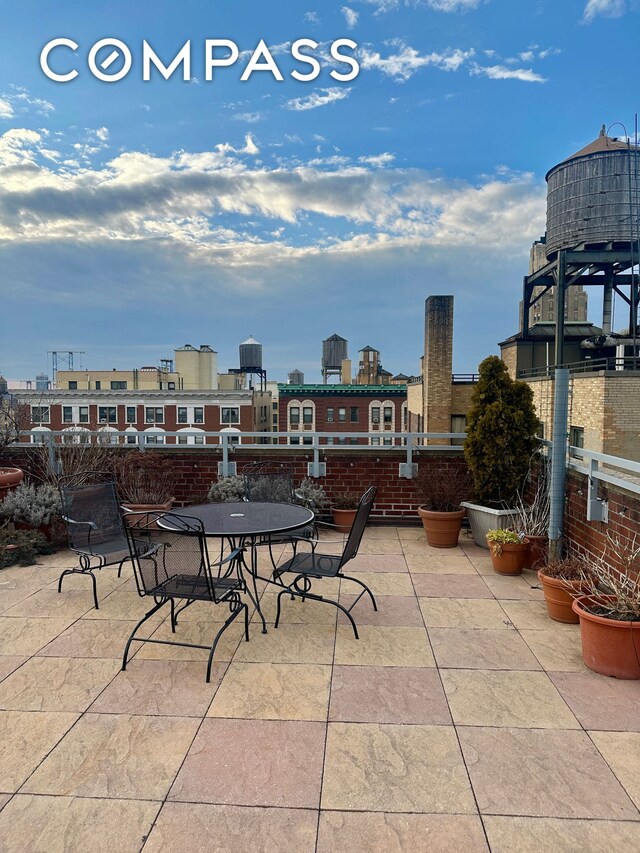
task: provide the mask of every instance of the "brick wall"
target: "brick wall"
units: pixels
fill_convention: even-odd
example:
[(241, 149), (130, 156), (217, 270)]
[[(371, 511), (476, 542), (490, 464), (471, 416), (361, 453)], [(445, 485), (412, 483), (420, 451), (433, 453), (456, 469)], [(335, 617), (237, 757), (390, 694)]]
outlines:
[[(453, 342), (453, 312), (454, 300), (453, 296), (429, 296), (425, 302), (424, 360), (423, 381), (423, 428), (425, 432), (445, 433), (451, 431), (451, 417), (452, 387), (451, 383)], [(429, 444), (449, 444), (449, 439), (430, 439)]]

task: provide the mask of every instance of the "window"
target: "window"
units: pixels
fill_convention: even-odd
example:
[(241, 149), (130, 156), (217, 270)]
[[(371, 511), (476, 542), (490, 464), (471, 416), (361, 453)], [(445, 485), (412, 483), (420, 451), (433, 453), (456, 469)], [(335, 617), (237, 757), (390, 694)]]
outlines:
[(392, 438), (390, 437), (384, 437), (383, 440), (383, 445), (386, 446), (391, 446), (392, 444)]
[(77, 390), (78, 385), (77, 381), (69, 381), (68, 384), (68, 388), (71, 390)]
[(111, 381), (110, 386), (111, 390), (127, 390), (127, 381)]
[(195, 407), (194, 410), (193, 423), (204, 423), (204, 407)]
[(389, 425), (393, 425), (393, 407), (389, 406), (385, 406), (383, 410), (384, 424)]
[(221, 422), (225, 424), (236, 424), (240, 423), (239, 408), (237, 407), (222, 407), (221, 412)]
[(357, 445), (358, 443), (358, 438), (356, 437), (351, 437), (350, 440), (350, 444), (353, 445)]
[(313, 421), (313, 408), (305, 406), (303, 409), (303, 424), (311, 425)]
[[(456, 433), (466, 433), (466, 415), (451, 415), (451, 432)], [(451, 445), (456, 446), (464, 445), (464, 439), (451, 439)]]
[(380, 444), (380, 437), (372, 437), (370, 440), (371, 445), (374, 446), (379, 446)]
[(86, 406), (79, 406), (79, 423), (89, 423), (89, 408)]
[(303, 439), (303, 444), (306, 445), (311, 445), (312, 443), (312, 438), (309, 436), (304, 436)]
[(100, 406), (98, 410), (99, 423), (117, 423), (117, 410), (115, 406)]
[(570, 445), (573, 447), (584, 448), (584, 428), (580, 427), (572, 426), (570, 428)]
[(350, 407), (350, 422), (353, 423), (358, 423), (359, 419), (359, 412), (358, 407)]
[(127, 435), (126, 439), (126, 443), (134, 445), (137, 444), (137, 436), (135, 435)]
[(177, 412), (177, 423), (188, 423), (187, 411), (187, 407), (178, 407)]
[(277, 411), (278, 407), (278, 403), (277, 402), (273, 402), (272, 405), (272, 409), (275, 411)]
[(545, 425), (543, 421), (539, 421), (538, 424), (538, 428), (536, 432), (537, 437), (541, 439), (545, 439)]
[(289, 443), (292, 445), (299, 445), (300, 443), (300, 438), (297, 436), (289, 438)]
[(278, 416), (277, 414), (273, 414), (272, 421), (273, 419), (273, 425), (276, 426), (277, 426), (278, 422)]
[(338, 411), (338, 419), (340, 423), (345, 423), (346, 421), (346, 408), (339, 408)]
[(326, 438), (326, 444), (329, 445), (333, 445), (334, 443), (334, 437), (330, 436)]
[(168, 382), (167, 385), (168, 390), (175, 390), (176, 386), (175, 382)]
[(95, 384), (95, 389), (97, 390), (101, 390), (101, 381), (96, 381)]
[(157, 445), (164, 444), (164, 438), (162, 435), (152, 434), (148, 434), (145, 438), (145, 443), (149, 445)]
[(31, 418), (33, 423), (39, 424), (50, 423), (50, 411), (49, 406), (32, 406), (31, 413)]
[(291, 426), (299, 426), (300, 420), (300, 407), (291, 407), (289, 411), (290, 415), (290, 422)]
[(328, 407), (326, 411), (326, 422), (329, 423), (333, 423), (334, 421), (334, 408), (330, 407)]
[(380, 424), (380, 409), (379, 405), (371, 408), (371, 420), (373, 424)]
[(162, 407), (145, 407), (145, 423), (164, 423), (164, 411)]
[(62, 406), (63, 420), (64, 423), (73, 423), (73, 412), (71, 406)]
[(203, 445), (204, 443), (204, 436), (202, 435), (195, 435), (194, 438), (194, 444), (199, 445)]
[(136, 406), (126, 406), (126, 417), (127, 423), (134, 423), (137, 421), (136, 412)]

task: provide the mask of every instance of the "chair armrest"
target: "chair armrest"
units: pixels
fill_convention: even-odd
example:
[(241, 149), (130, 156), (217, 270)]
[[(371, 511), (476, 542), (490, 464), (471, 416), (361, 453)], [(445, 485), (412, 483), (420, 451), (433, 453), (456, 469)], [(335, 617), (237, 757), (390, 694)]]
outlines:
[(93, 530), (97, 529), (97, 525), (93, 522), (89, 521), (77, 521), (68, 517), (63, 515), (62, 518), (66, 524), (83, 525), (87, 526)]
[(235, 559), (242, 553), (247, 549), (240, 547), (242, 548), (236, 548), (226, 557), (218, 561), (210, 562), (210, 566), (221, 566)]

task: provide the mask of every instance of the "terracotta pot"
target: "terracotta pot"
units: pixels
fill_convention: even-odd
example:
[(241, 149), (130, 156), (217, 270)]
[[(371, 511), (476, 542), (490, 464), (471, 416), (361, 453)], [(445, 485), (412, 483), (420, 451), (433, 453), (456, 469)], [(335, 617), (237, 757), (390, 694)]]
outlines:
[(529, 547), (524, 567), (524, 569), (537, 569), (547, 562), (548, 552), (548, 536), (526, 535), (529, 542)]
[(589, 586), (582, 581), (576, 580), (562, 580), (549, 577), (543, 574), (543, 569), (539, 569), (537, 573), (539, 579), (542, 584), (545, 600), (550, 618), (555, 621), (570, 624), (575, 624), (579, 623), (579, 617), (572, 607), (574, 598), (588, 592)]
[[(580, 622), (583, 659), (588, 668), (598, 673), (622, 679), (636, 680), (640, 678), (640, 621), (621, 621), (592, 614), (587, 609), (593, 602), (592, 596), (581, 596), (573, 601), (572, 607)], [(615, 596), (602, 596), (609, 600), (615, 601)]]
[(25, 474), (21, 469), (13, 467), (0, 467), (0, 500), (4, 499), (5, 495), (9, 490), (13, 489), (21, 483)]
[[(172, 498), (163, 504), (133, 504), (131, 503), (123, 504), (123, 509), (133, 512), (169, 512), (172, 508), (175, 498)], [(126, 524), (130, 527), (130, 523), (127, 519), (127, 515), (125, 512), (124, 519)], [(157, 525), (148, 525), (149, 527)]]
[(523, 569), (529, 544), (528, 540), (526, 537), (522, 542), (516, 543), (495, 543), (489, 542), (489, 548), (492, 560), (494, 571), (499, 574), (513, 576), (521, 574)]
[(357, 513), (357, 509), (340, 509), (333, 507), (331, 507), (334, 525), (338, 531), (344, 534), (350, 533), (353, 522)]
[(462, 510), (449, 512), (440, 512), (428, 510), (423, 507), (418, 507), (418, 513), (422, 521), (429, 546), (440, 548), (453, 548), (457, 546), (462, 522), (466, 511)]

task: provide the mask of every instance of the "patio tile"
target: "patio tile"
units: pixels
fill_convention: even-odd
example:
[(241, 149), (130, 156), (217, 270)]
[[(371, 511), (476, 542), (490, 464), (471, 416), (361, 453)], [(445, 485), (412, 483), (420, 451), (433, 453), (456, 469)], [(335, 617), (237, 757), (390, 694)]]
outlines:
[(542, 666), (546, 671), (573, 672), (582, 672), (587, 670), (582, 658), (580, 630), (578, 625), (561, 625), (557, 623), (552, 623), (543, 630), (521, 630), (520, 634)]
[[(76, 658), (108, 658), (121, 659), (128, 636), (135, 626), (136, 622), (132, 621), (86, 619), (77, 621), (68, 628), (37, 653), (41, 656)], [(152, 626), (148, 629), (149, 633), (153, 630)]]
[(413, 726), (339, 723), (329, 723), (322, 796), (322, 808), (340, 810), (473, 814), (476, 810), (467, 776), (453, 728), (442, 726)]
[(249, 643), (242, 642), (234, 657), (234, 662), (327, 664), (332, 663), (335, 632), (333, 626), (312, 624), (286, 623), (282, 619), (277, 629), (271, 624), (267, 626), (269, 632), (265, 635), (254, 629)]
[(422, 524), (417, 524), (413, 526), (405, 526), (397, 528), (398, 537), (403, 544), (403, 547), (407, 542), (422, 541), (426, 546), (426, 535)]
[(30, 596), (3, 613), (4, 616), (35, 617), (50, 617), (76, 619), (90, 610), (95, 610), (92, 593), (89, 587), (86, 591), (64, 590), (60, 593), (53, 589), (43, 589)]
[(17, 794), (0, 815), (0, 832), (3, 853), (69, 853), (73, 851), (90, 851), (94, 853), (136, 853), (140, 850), (158, 809), (158, 803), (102, 799), (87, 799)]
[(326, 721), (331, 677), (331, 667), (320, 665), (257, 663), (240, 663), (232, 662), (223, 679), (206, 716), (214, 717), (290, 720), (311, 720)]
[(602, 853), (602, 851), (630, 851), (640, 849), (640, 823), (600, 820), (568, 820), (549, 818), (487, 816), (483, 818), (492, 853), (576, 853)]
[[(177, 642), (186, 642), (210, 647), (217, 632), (222, 626), (223, 622), (205, 621), (201, 622), (179, 621), (175, 635), (171, 630), (170, 622), (166, 619), (153, 634), (153, 639), (171, 640)], [(133, 642), (132, 650), (138, 649), (133, 665), (139, 660), (207, 661), (210, 649), (203, 649), (147, 643), (139, 643)], [(244, 618), (240, 616), (227, 629), (221, 637), (216, 648), (214, 659), (216, 663), (231, 660), (240, 642), (244, 645), (250, 645), (244, 641)], [(122, 642), (121, 654), (124, 649), (125, 638)]]
[(578, 729), (580, 725), (546, 674), (538, 672), (512, 672), (473, 670), (441, 670), (442, 680), (454, 721), (457, 725), (568, 729)]
[(640, 809), (640, 776), (638, 772), (640, 765), (640, 733), (634, 732), (619, 732), (599, 731), (589, 733), (599, 751), (638, 809)]
[(263, 808), (166, 802), (144, 847), (144, 853), (191, 853), (209, 850), (218, 853), (237, 853), (241, 851), (259, 851), (263, 853), (314, 853), (318, 812), (304, 809)]
[[(405, 556), (413, 555), (416, 556), (435, 555), (442, 553), (442, 549), (433, 547), (428, 543), (423, 529), (418, 537), (406, 539), (401, 538), (402, 549)], [(460, 554), (461, 552), (457, 549), (450, 549), (451, 552)]]
[[(83, 618), (88, 619), (100, 620), (139, 621), (154, 604), (153, 599), (148, 597), (141, 598), (134, 589), (118, 589), (98, 601), (100, 605), (98, 611), (94, 608), (84, 614)], [(169, 613), (168, 609), (161, 610), (157, 616), (153, 618), (156, 624)]]
[(25, 584), (20, 584), (15, 581), (0, 581), (0, 614), (5, 615), (8, 610), (26, 599), (37, 590), (31, 589)]
[(84, 711), (117, 673), (119, 666), (119, 661), (104, 659), (81, 659), (36, 657), (29, 660), (0, 685), (0, 708), (16, 710), (47, 711)]
[(482, 628), (505, 629), (509, 627), (505, 613), (499, 603), (492, 599), (421, 598), (419, 603), (427, 628)]
[(335, 656), (335, 664), (344, 665), (415, 667), (434, 667), (435, 663), (426, 631), (422, 628), (374, 626), (364, 625), (358, 628), (360, 639), (356, 640), (350, 626), (340, 625), (337, 629)]
[(455, 549), (450, 549), (454, 552), (449, 554), (449, 549), (436, 549), (434, 553), (429, 552), (423, 555), (406, 554), (406, 560), (410, 572), (420, 574), (424, 573), (435, 574), (475, 575), (476, 571), (474, 567), (464, 554)]
[(538, 629), (544, 630), (548, 627), (550, 620), (548, 614), (546, 605), (544, 601), (503, 601), (502, 606), (509, 619), (516, 628), (521, 630)]
[(512, 629), (508, 630), (453, 628), (429, 628), (429, 635), (438, 667), (465, 669), (512, 670), (539, 670), (540, 665), (518, 633)]
[(387, 539), (395, 542), (399, 541), (398, 528), (394, 526), (380, 525), (381, 526), (367, 525), (364, 532), (363, 539)]
[(334, 721), (359, 722), (446, 725), (451, 725), (451, 718), (438, 672), (434, 669), (417, 667), (335, 666), (333, 672), (329, 719)]
[(6, 791), (16, 791), (55, 745), (78, 719), (78, 715), (73, 713), (40, 713), (20, 711), (1, 711), (0, 716), (0, 786)]
[[(129, 580), (135, 583), (132, 576), (132, 570), (130, 564), (125, 564), (121, 577), (117, 578), (117, 568), (102, 569), (94, 573), (96, 578), (99, 603), (108, 595), (116, 589), (120, 588)], [(66, 575), (63, 581), (63, 592), (70, 591), (88, 592), (92, 596), (92, 583), (90, 577), (80, 574)], [(73, 568), (78, 566), (77, 561), (70, 560), (56, 568), (46, 586), (56, 591), (59, 577), (64, 568)]]
[[(335, 625), (337, 608), (328, 604), (307, 599), (303, 602), (301, 598), (296, 597), (292, 602), (290, 596), (283, 595), (281, 602), (281, 624), (289, 623)], [(271, 623), (275, 622), (276, 614), (277, 593), (266, 592), (260, 600), (261, 608), (267, 622)], [(251, 628), (252, 632), (256, 631), (255, 623), (260, 621), (259, 614), (255, 611), (251, 619), (254, 624)]]
[[(380, 596), (377, 600), (378, 611), (374, 611), (368, 596), (364, 595), (353, 608), (352, 615), (357, 625), (372, 625), (418, 627), (423, 627), (423, 620), (415, 596)], [(340, 602), (345, 608), (350, 608), (357, 596), (347, 595), (341, 595)], [(342, 612), (338, 611), (338, 624), (349, 624), (347, 618)]]
[(448, 574), (413, 574), (412, 578), (415, 589), (416, 595), (420, 597), (450, 598), (461, 599), (492, 599), (493, 595), (481, 578), (468, 575)]
[(24, 663), (28, 658), (24, 656), (8, 655), (0, 656), (0, 682), (8, 676)]
[(589, 729), (612, 731), (640, 731), (640, 682), (613, 679), (587, 670), (579, 673), (550, 673), (550, 677), (584, 728)]
[(125, 672), (120, 671), (115, 678), (93, 704), (90, 710), (96, 713), (137, 714), (184, 717), (194, 716), (200, 717), (205, 714), (226, 668), (226, 663), (213, 663), (210, 684), (205, 682), (205, 671), (202, 662), (163, 660), (143, 660), (135, 657)]
[(6, 617), (0, 617), (0, 655), (32, 655), (68, 628), (73, 620), (64, 618)]
[(394, 555), (370, 555), (358, 553), (359, 554), (348, 563), (348, 567), (344, 570), (349, 574), (356, 572), (408, 572), (407, 562), (405, 558), (402, 554)]
[[(351, 571), (349, 565), (345, 570), (346, 574), (366, 584), (375, 597), (381, 596), (412, 596), (414, 592), (409, 573), (389, 572), (384, 573), (362, 572)], [(359, 594), (361, 587), (350, 581), (343, 579), (341, 583), (341, 595)]]
[(308, 808), (317, 808), (319, 803), (323, 753), (326, 725), (319, 722), (210, 719), (204, 721), (169, 794), (170, 801), (205, 802), (222, 804)]
[(359, 554), (368, 555), (403, 555), (403, 548), (399, 540), (393, 540), (378, 538), (363, 538), (359, 547)]
[(544, 600), (542, 589), (535, 586), (538, 582), (536, 575), (531, 573), (531, 582), (523, 576), (507, 577), (498, 575), (494, 572), (493, 574), (484, 576), (484, 580), (492, 593), (498, 600)]
[(0, 812), (9, 801), (13, 795), (11, 794), (0, 794)]
[(479, 817), (468, 815), (403, 814), (372, 812), (365, 813), (332, 811), (322, 811), (320, 817), (317, 853), (408, 853), (460, 853), (488, 851)]
[(583, 731), (533, 730), (518, 728), (471, 728), (459, 726), (457, 730), (481, 814), (490, 814), (577, 818), (638, 819), (638, 812), (587, 735)]
[(42, 763), (24, 786), (23, 792), (74, 796), (158, 800), (164, 798), (193, 740), (199, 721), (194, 719), (100, 714), (87, 713)]

